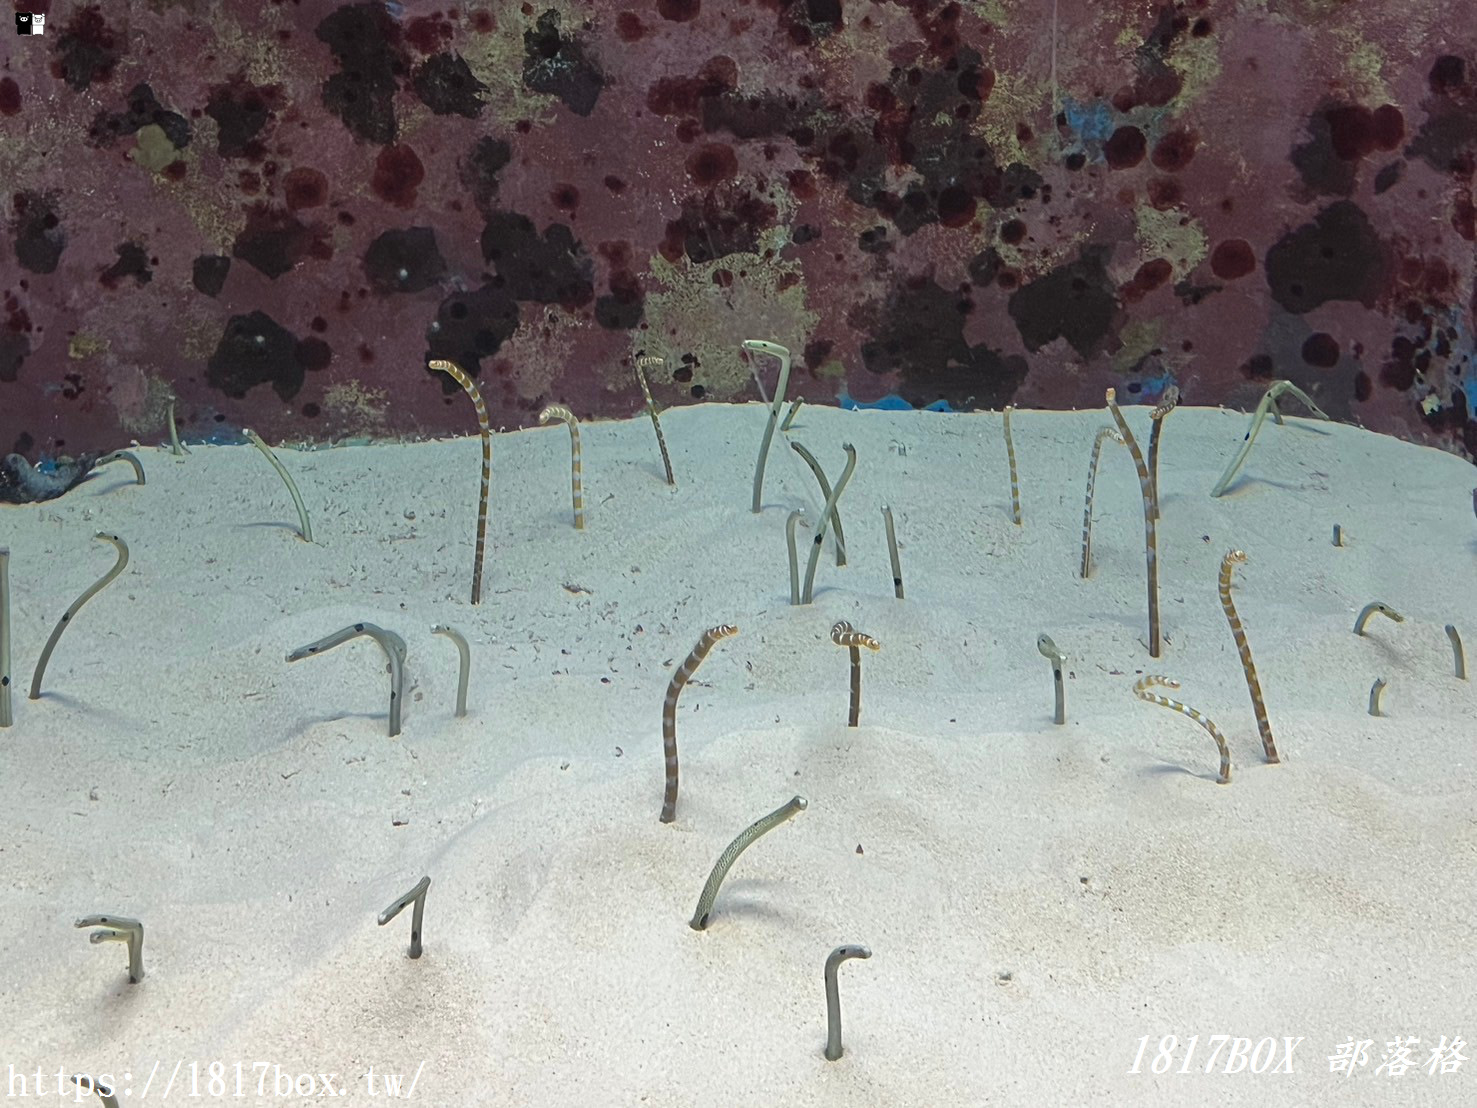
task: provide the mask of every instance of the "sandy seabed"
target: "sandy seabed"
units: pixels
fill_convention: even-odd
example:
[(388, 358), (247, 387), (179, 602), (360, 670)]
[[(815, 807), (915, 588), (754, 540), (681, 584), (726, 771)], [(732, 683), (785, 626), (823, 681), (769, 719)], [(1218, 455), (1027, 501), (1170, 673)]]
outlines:
[[(0, 733), (5, 954), (0, 972), (0, 1092), (34, 1070), (111, 1074), (123, 1103), (172, 1098), (209, 1104), (213, 1061), (231, 1103), (330, 1103), (273, 1086), (277, 1074), (332, 1074), (338, 1104), (384, 1103), (384, 1074), (403, 1074), (402, 1097), (435, 1105), (1452, 1105), (1477, 1103), (1477, 1061), (1429, 1073), (1433, 1048), (1476, 1039), (1477, 696), (1455, 673), (1448, 622), (1477, 644), (1472, 465), (1438, 451), (1319, 421), (1269, 422), (1229, 493), (1208, 495), (1247, 430), (1249, 415), (1182, 407), (1164, 424), (1159, 541), (1164, 655), (1149, 658), (1140, 485), (1126, 450), (1107, 442), (1097, 485), (1092, 577), (1078, 575), (1088, 453), (1105, 411), (1014, 413), (1024, 525), (1013, 525), (1000, 415), (802, 410), (791, 432), (836, 480), (851, 441), (860, 461), (840, 503), (849, 563), (838, 570), (828, 537), (811, 606), (791, 607), (784, 533), (790, 509), (820, 514), (816, 482), (777, 435), (759, 516), (748, 511), (764, 408), (706, 404), (665, 413), (678, 486), (668, 488), (647, 419), (583, 425), (585, 531), (571, 527), (568, 432), (561, 426), (497, 435), (482, 604), (470, 606), (478, 439), (278, 453), (302, 487), (316, 542), (300, 541), (286, 489), (252, 446), (138, 451), (147, 486), (118, 464), (55, 502), (0, 509), (0, 546), (9, 547), (16, 722)], [(681, 794), (675, 823), (662, 825), (661, 705), (670, 677), (709, 626), (741, 628), (714, 648), (679, 702)], [(1283, 763), (1266, 765), (1237, 651), (1216, 593), (1220, 560), (1232, 546), (1247, 551), (1234, 587)], [(288, 651), (362, 620), (401, 634), (408, 646), (402, 735), (388, 738), (386, 659), (368, 638), (289, 666)], [(688, 924), (709, 868), (740, 829), (799, 793), (809, 806), (737, 861), (703, 933)], [(78, 613), (50, 661), (39, 701), (26, 699), (35, 662), (56, 619), (115, 559), (95, 531), (118, 533), (132, 548), (127, 570)], [(1142, 673), (1163, 673), (1228, 736), (1234, 780), (1217, 786), (1215, 746), (1194, 722), (1131, 695)], [(73, 921), (96, 912), (143, 920), (145, 979), (129, 985), (122, 946), (91, 946)], [(874, 954), (840, 967), (845, 1056), (828, 1063), (822, 965), (832, 948), (855, 942)], [(861, 724), (847, 728), (849, 657), (829, 636), (842, 618), (883, 645), (864, 655)], [(409, 912), (380, 928), (376, 914), (428, 874), (423, 957), (408, 958)], [(1035, 647), (1043, 631), (1067, 654), (1066, 726), (1054, 726), (1051, 669)], [(472, 643), (469, 715), (454, 717), (458, 657), (435, 623), (456, 626)], [(895, 599), (880, 506), (895, 513), (907, 599)], [(1356, 613), (1377, 599), (1404, 615), (1352, 634)], [(1369, 1040), (1366, 1064), (1330, 1073), (1341, 1043)], [(1412, 1038), (1413, 1069), (1393, 1075), (1389, 1043)], [(1387, 679), (1380, 719), (1366, 711), (1375, 678)], [(1146, 442), (1146, 408), (1127, 415)]]

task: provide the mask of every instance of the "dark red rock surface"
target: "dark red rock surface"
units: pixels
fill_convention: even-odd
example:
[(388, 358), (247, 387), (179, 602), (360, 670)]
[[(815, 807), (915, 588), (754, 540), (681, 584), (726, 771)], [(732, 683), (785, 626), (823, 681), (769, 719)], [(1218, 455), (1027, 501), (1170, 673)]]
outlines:
[(1137, 3), (1063, 0), (1045, 1), (674, 0), (339, 4), (310, 0), (215, 6), (186, 1), (80, 6), (31, 2), (50, 11), (45, 36), (0, 38), (0, 451), (38, 458), (160, 440), (170, 393), (187, 434), (233, 436), (245, 424), (276, 440), (472, 431), (470, 408), (427, 358), (452, 357), (479, 378), (496, 426), (530, 425), (544, 403), (565, 402), (582, 418), (636, 412), (635, 355), (665, 355), (652, 384), (662, 404), (755, 397), (740, 339), (771, 338), (795, 350), (797, 391), (816, 403), (897, 397), (917, 407), (1098, 406), (1109, 384), (1125, 399), (1152, 400), (1173, 380), (1187, 403), (1250, 406), (1270, 378), (1291, 377), (1334, 416), (1474, 455), (1476, 424), (1477, 50), (1469, 0), (1431, 0), (1415, 19), (1406, 0)]

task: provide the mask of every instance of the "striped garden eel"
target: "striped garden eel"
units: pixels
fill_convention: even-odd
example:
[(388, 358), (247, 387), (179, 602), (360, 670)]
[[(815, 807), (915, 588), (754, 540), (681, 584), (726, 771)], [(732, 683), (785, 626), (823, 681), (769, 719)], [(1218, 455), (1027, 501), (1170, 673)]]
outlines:
[(1159, 512), (1159, 500), (1157, 493), (1159, 447), (1163, 420), (1179, 403), (1179, 389), (1171, 384), (1163, 393), (1159, 404), (1152, 410), (1150, 418), (1152, 422), (1147, 463), (1154, 490), (1154, 509), (1157, 519)]
[(568, 426), (571, 437), (572, 467), (572, 491), (574, 526), (576, 530), (582, 530), (584, 526), (584, 513), (582, 491), (581, 446), (577, 420), (571, 411), (563, 405), (548, 405), (539, 415), (539, 424), (545, 424), (555, 419), (561, 420)]
[(737, 836), (719, 857), (703, 889), (690, 926), (694, 930), (705, 930), (721, 883), (738, 856), (760, 837), (806, 808), (808, 803), (805, 797), (797, 795), (784, 805), (753, 823)]
[(1004, 437), (1007, 450), (1011, 487), (1012, 509), (1012, 518), (1015, 525), (1020, 526), (1022, 522), (1016, 459), (1011, 432), (1011, 415), (1014, 409), (1014, 405), (1007, 405), (1003, 412)]
[(738, 627), (724, 624), (707, 630), (682, 665), (672, 677), (664, 700), (662, 720), (665, 761), (665, 788), (660, 822), (671, 823), (675, 818), (679, 778), (678, 757), (676, 743), (676, 707), (680, 692), (717, 642), (738, 633)]
[(1110, 438), (1122, 445), (1126, 445), (1122, 435), (1112, 428), (1104, 427), (1099, 429), (1096, 435), (1092, 451), (1087, 485), (1084, 518), (1081, 567), (1080, 574), (1085, 579), (1090, 575), (1091, 563), (1091, 535), (1093, 504), (1096, 477), (1103, 440)]
[(635, 359), (635, 371), (647, 406), (647, 410), (653, 424), (666, 475), (668, 486), (675, 486), (675, 480), (667, 448), (659, 422), (657, 408), (645, 372), (646, 367), (664, 365), (664, 358), (656, 356), (641, 356)]
[(1110, 387), (1106, 392), (1106, 403), (1118, 427), (1119, 432), (1131, 454), (1140, 480), (1145, 526), (1148, 606), (1149, 624), (1149, 653), (1152, 658), (1160, 657), (1160, 631), (1157, 562), (1156, 518), (1158, 513), (1155, 501), (1155, 488), (1142, 453), (1132, 432), (1116, 403), (1116, 390)]
[(880, 650), (880, 644), (874, 638), (855, 631), (849, 622), (843, 620), (838, 622), (831, 628), (831, 637), (834, 644), (848, 648), (850, 657), (850, 701), (848, 727), (858, 727), (859, 716), (861, 684), (860, 648), (865, 647), (875, 652)]
[(1219, 575), (1219, 597), (1237, 647), (1252, 701), (1258, 729), (1264, 748), (1265, 758), (1268, 763), (1279, 763), (1280, 759), (1276, 749), (1264, 701), (1246, 635), (1231, 596), (1233, 566), (1247, 562), (1247, 555), (1239, 549), (1233, 549), (1224, 556)]
[(1179, 682), (1160, 675), (1145, 675), (1136, 682), (1133, 689), (1135, 695), (1142, 700), (1160, 705), (1186, 715), (1207, 730), (1216, 743), (1220, 756), (1220, 775), (1217, 783), (1228, 784), (1231, 779), (1231, 766), (1228, 748), (1223, 735), (1209, 718), (1180, 702), (1146, 691), (1151, 686), (1162, 686), (1174, 689), (1179, 688)]
[(480, 428), (482, 447), (481, 483), (471, 601), (473, 605), (480, 604), (481, 583), (486, 537), (490, 480), (491, 448), (490, 428), (485, 403), (476, 384), (459, 365), (449, 360), (433, 359), (428, 363), (431, 369), (448, 374), (461, 386), (473, 402)]

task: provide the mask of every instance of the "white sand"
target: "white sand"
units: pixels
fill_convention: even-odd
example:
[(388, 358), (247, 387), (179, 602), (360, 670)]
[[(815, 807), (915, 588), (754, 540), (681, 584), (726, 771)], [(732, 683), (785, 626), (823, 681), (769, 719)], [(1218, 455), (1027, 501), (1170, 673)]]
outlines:
[[(1221, 500), (1207, 495), (1247, 428), (1248, 415), (1182, 408), (1165, 425), (1160, 536), (1164, 657), (1148, 658), (1140, 489), (1126, 451), (1107, 443), (1098, 484), (1092, 579), (1077, 577), (1086, 460), (1105, 412), (1016, 414), (1025, 527), (1012, 526), (1000, 416), (803, 410), (792, 432), (836, 478), (851, 440), (861, 460), (841, 503), (851, 564), (838, 571), (828, 540), (813, 607), (789, 606), (783, 522), (792, 506), (818, 507), (815, 483), (777, 435), (760, 517), (747, 510), (763, 409), (709, 405), (671, 411), (664, 421), (679, 485), (668, 489), (646, 418), (583, 427), (587, 531), (572, 530), (564, 427), (498, 435), (483, 605), (468, 606), (479, 448), (476, 440), (281, 453), (309, 504), (317, 544), (298, 541), (286, 489), (252, 447), (141, 450), (148, 486), (119, 465), (57, 502), (0, 510), (0, 545), (11, 548), (16, 726), (0, 733), (5, 954), (0, 986), (0, 1092), (21, 1071), (109, 1073), (139, 1103), (146, 1082), (182, 1101), (191, 1062), (225, 1061), (232, 1103), (298, 1103), (256, 1094), (257, 1062), (338, 1077), (343, 1103), (372, 1104), (363, 1072), (417, 1074), (416, 1101), (440, 1105), (1472, 1104), (1477, 1098), (1477, 1060), (1451, 1073), (1375, 1074), (1388, 1040), (1415, 1035), (1421, 1066), (1444, 1034), (1477, 1044), (1473, 683), (1456, 681), (1444, 624), (1461, 628), (1477, 669), (1473, 467), (1456, 457), (1349, 428), (1296, 419), (1264, 429), (1238, 484)], [(661, 825), (661, 705), (668, 679), (708, 626), (742, 628), (713, 651), (679, 705), (682, 787), (676, 824)], [(1235, 589), (1285, 764), (1266, 766), (1215, 577), (1232, 545), (1249, 552)], [(360, 620), (400, 632), (409, 648), (403, 735), (389, 739), (384, 655), (367, 638), (291, 666), (286, 652)], [(810, 806), (737, 862), (703, 934), (687, 925), (710, 866), (736, 833), (799, 792)], [(1302, 1037), (1288, 1074), (1202, 1072), (1211, 1035), (1265, 1038)], [(25, 699), (36, 658), (58, 615), (114, 561), (98, 530), (117, 531), (133, 550), (127, 571), (82, 610), (55, 650), (40, 702)], [(1214, 744), (1193, 722), (1130, 695), (1140, 672), (1163, 672), (1229, 736), (1235, 780), (1217, 786)], [(90, 946), (72, 920), (99, 911), (143, 919), (147, 978), (128, 985), (122, 946)], [(840, 969), (846, 1056), (825, 1062), (824, 957), (839, 943), (869, 944), (875, 956)], [(863, 658), (862, 727), (846, 728), (848, 660), (828, 631), (842, 617), (884, 644)], [(408, 960), (409, 912), (380, 929), (375, 914), (428, 873), (424, 957)], [(457, 652), (429, 626), (456, 625), (472, 641), (471, 715), (453, 719)], [(1053, 726), (1051, 670), (1034, 645), (1043, 630), (1069, 655), (1068, 726)], [(1201, 1038), (1188, 1073), (1147, 1073), (1165, 1034)], [(879, 506), (896, 512), (908, 599), (894, 600)], [(1375, 1041), (1353, 1077), (1330, 1075), (1327, 1056), (1349, 1038)], [(1378, 598), (1406, 616), (1351, 634), (1355, 613)], [(1386, 676), (1385, 719), (1365, 712), (1374, 677)], [(1127, 1074), (1145, 1034), (1144, 1074)]]

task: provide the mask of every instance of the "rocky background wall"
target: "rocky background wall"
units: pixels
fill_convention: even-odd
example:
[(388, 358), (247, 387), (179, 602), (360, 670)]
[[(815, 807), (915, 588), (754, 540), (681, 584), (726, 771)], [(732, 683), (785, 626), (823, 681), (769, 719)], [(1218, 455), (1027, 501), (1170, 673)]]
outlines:
[(132, 0), (98, 5), (12, 0), (12, 7), (47, 14), (44, 35), (0, 37), (0, 451), (37, 459), (162, 440), (171, 395), (186, 434), (231, 440), (247, 424), (274, 442), (473, 432), (471, 406), (427, 358), (453, 358), (480, 380), (495, 426), (529, 425), (546, 402), (565, 402), (581, 417), (632, 415), (642, 403), (631, 365), (642, 352), (666, 357), (652, 384), (661, 405), (757, 397), (740, 339), (771, 338), (796, 351), (792, 390), (811, 402), (972, 408), (1099, 406), (1109, 384), (1126, 400), (1152, 401), (1173, 381), (1188, 403), (1252, 406), (1270, 380), (1290, 377), (1336, 418), (1477, 455), (1473, 185), (1477, 162), (1477, 20), (1471, 0), (986, 0), (948, 3), (901, 0), (500, 0), (332, 3), (328, 0)]

